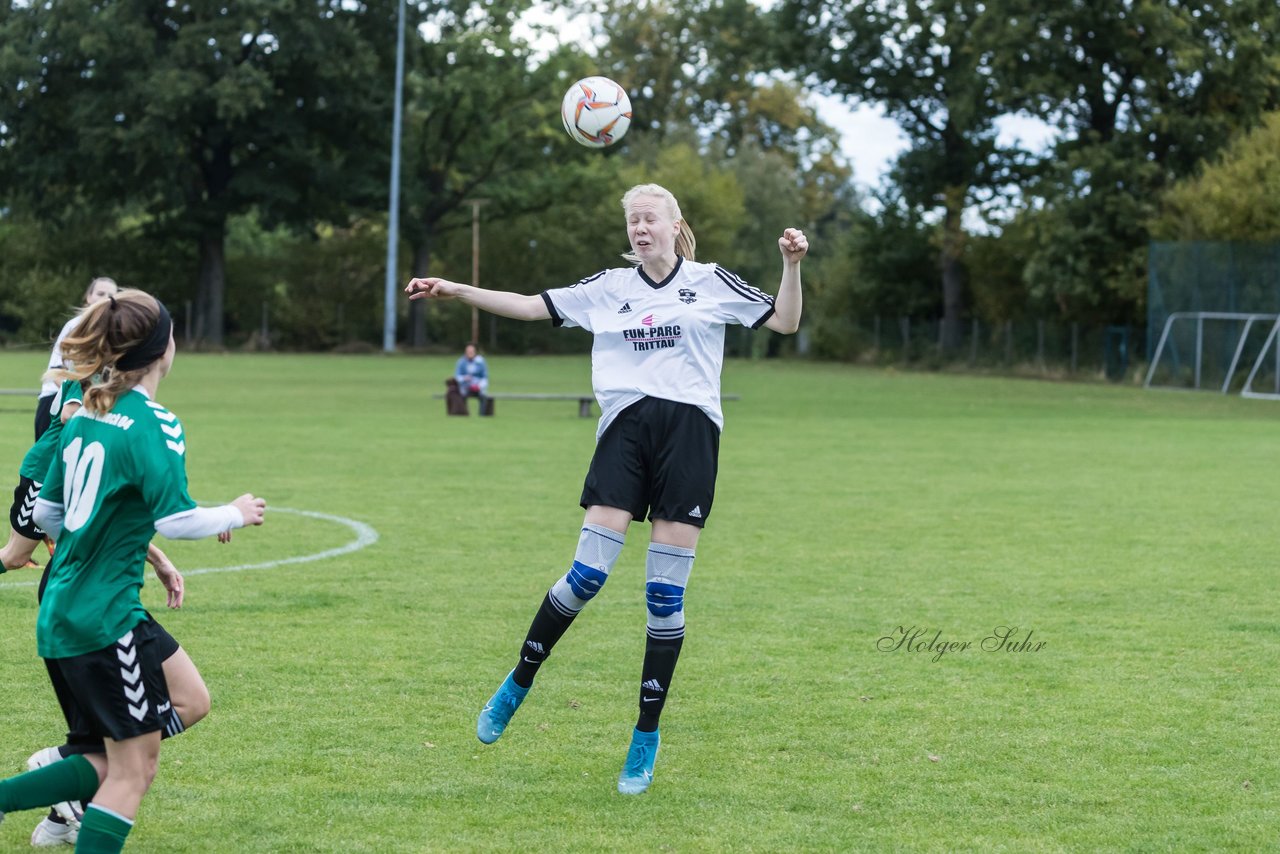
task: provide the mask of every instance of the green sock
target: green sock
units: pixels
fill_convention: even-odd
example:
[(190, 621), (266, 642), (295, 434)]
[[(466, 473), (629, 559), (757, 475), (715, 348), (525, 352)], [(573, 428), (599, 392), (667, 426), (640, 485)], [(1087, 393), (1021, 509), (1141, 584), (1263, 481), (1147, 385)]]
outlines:
[(91, 803), (85, 810), (75, 850), (89, 854), (119, 854), (122, 850), (127, 836), (134, 823), (113, 812)]
[(98, 788), (99, 784), (97, 774), (90, 762), (83, 755), (74, 755), (58, 762), (0, 781), (0, 812), (9, 812), (47, 806), (63, 801), (89, 801)]

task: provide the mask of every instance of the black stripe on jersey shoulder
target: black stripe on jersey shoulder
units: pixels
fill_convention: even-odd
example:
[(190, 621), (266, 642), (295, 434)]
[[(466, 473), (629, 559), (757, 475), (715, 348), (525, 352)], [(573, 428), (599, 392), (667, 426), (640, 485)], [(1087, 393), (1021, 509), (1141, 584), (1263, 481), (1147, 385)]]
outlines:
[(602, 271), (582, 279), (569, 287), (577, 287), (588, 284), (593, 281), (599, 279), (607, 274), (610, 270), (602, 270)]
[(751, 325), (751, 329), (756, 330), (762, 327), (775, 313), (775, 309), (771, 304), (767, 310), (756, 322)]
[(716, 276), (735, 292), (748, 301), (758, 302), (773, 303), (773, 297), (754, 287), (749, 285), (737, 275), (716, 264), (714, 268)]
[(553, 326), (558, 327), (563, 326), (564, 320), (557, 310), (548, 292), (544, 291), (540, 294), (548, 310)]
[[(564, 323), (564, 318), (557, 310), (550, 295), (550, 291), (543, 291), (540, 294), (549, 312), (554, 327), (561, 327)], [(575, 288), (589, 284), (604, 277), (610, 270), (603, 270), (590, 276), (586, 277), (571, 285), (567, 286), (567, 289)]]

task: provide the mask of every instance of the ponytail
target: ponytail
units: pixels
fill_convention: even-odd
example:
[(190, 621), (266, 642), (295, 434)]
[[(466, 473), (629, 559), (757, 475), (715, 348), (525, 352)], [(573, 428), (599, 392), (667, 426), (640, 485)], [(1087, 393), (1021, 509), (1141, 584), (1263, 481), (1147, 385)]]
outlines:
[[(125, 289), (86, 308), (79, 313), (80, 320), (64, 340), (62, 346), (65, 367), (48, 371), (43, 379), (57, 382), (68, 379), (81, 381), (84, 391), (84, 407), (91, 412), (102, 414), (110, 411), (120, 396), (137, 384), (166, 349), (171, 327), (167, 312), (159, 301), (147, 293), (133, 289)], [(163, 335), (164, 341), (157, 354), (157, 342)], [(122, 360), (126, 368), (118, 366)]]
[(695, 261), (696, 239), (694, 234), (687, 221), (682, 218), (679, 221), (681, 228), (675, 239), (675, 250), (676, 254), (689, 261)]

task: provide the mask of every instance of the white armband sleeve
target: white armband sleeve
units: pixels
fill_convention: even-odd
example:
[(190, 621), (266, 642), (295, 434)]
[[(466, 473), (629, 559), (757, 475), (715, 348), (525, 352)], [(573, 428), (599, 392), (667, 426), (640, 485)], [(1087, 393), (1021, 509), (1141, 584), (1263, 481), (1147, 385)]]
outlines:
[(232, 504), (211, 508), (199, 507), (157, 520), (154, 526), (157, 532), (170, 539), (198, 539), (245, 526), (244, 518), (241, 512)]
[(59, 538), (62, 532), (64, 517), (64, 508), (62, 504), (48, 501), (42, 498), (37, 498), (32, 514), (33, 520), (39, 528), (55, 541)]

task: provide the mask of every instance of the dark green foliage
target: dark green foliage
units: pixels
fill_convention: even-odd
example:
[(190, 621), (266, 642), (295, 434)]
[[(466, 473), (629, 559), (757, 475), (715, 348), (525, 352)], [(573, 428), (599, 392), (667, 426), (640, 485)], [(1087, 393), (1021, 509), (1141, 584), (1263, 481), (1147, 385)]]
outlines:
[(1236, 130), (1253, 126), (1263, 112), (1280, 104), (1280, 8), (1270, 1), (1169, 3), (1141, 0), (1115, 4), (1075, 3), (1062, 4), (1008, 3), (1008, 28), (1022, 49), (1005, 55), (1001, 73), (1011, 80), (1015, 102), (1057, 125), (1063, 131), (1036, 180), (1023, 189), (1035, 205), (1026, 215), (1034, 238), (1024, 273), (1032, 294), (1057, 304), (1071, 318), (1134, 321), (1142, 317), (1146, 291), (1148, 226), (1163, 191), (1221, 148)]
[[(1235, 130), (1250, 127), (1280, 99), (1280, 9), (1267, 0), (1173, 4), (1148, 0), (1118, 3), (1033, 3), (1023, 0), (943, 4), (913, 0), (866, 4), (790, 0), (777, 7), (785, 61), (851, 101), (880, 104), (901, 123), (912, 143), (891, 176), (906, 203), (942, 210), (936, 246), (942, 265), (945, 316), (955, 318), (965, 277), (958, 260), (977, 260), (967, 248), (959, 211), (996, 209), (1020, 197), (1028, 203), (1004, 259), (1023, 254), (1026, 304), (1084, 321), (1133, 321), (1140, 318), (1145, 289), (1147, 226), (1163, 190), (1221, 147)], [(1016, 112), (1037, 116), (1060, 130), (1057, 141), (1038, 163), (1025, 152), (995, 146), (994, 118)], [(1008, 313), (1018, 289), (1001, 263), (1003, 285), (978, 308)]]
[(11, 8), (0, 29), (0, 79), (12, 81), (0, 94), (0, 168), (10, 205), (53, 224), (109, 232), (122, 213), (137, 216), (137, 232), (164, 237), (166, 252), (183, 242), (198, 249), (199, 263), (186, 271), (184, 293), (196, 303), (196, 336), (214, 346), (223, 341), (224, 238), (229, 217), (255, 209), (265, 222), (299, 226), (323, 220), (344, 220), (352, 209), (379, 195), (387, 148), (381, 117), (388, 107), (386, 54), (375, 46), (393, 42), (394, 4), (386, 2), (355, 7), (335, 1), (304, 4), (262, 0), (230, 4), (195, 2), (172, 5), (134, 0), (72, 1)]
[(775, 17), (782, 34), (782, 54), (789, 65), (815, 77), (832, 92), (855, 100), (879, 103), (902, 125), (912, 147), (898, 162), (894, 177), (904, 202), (922, 212), (940, 212), (942, 226), (935, 249), (944, 328), (943, 347), (950, 350), (958, 345), (964, 305), (961, 260), (964, 242), (963, 209), (990, 196), (1009, 178), (1007, 164), (1017, 161), (1014, 152), (1000, 152), (996, 146), (994, 119), (1002, 112), (998, 79), (993, 73), (1002, 22), (999, 5), (971, 1), (943, 4), (913, 0), (858, 5), (828, 0), (788, 0), (779, 6)]
[[(815, 249), (805, 265), (807, 338), (821, 355), (855, 356), (867, 317), (910, 316), (943, 326), (935, 340), (951, 351), (976, 318), (984, 324), (1043, 319), (1099, 325), (1142, 320), (1149, 234), (1235, 238), (1269, 235), (1267, 140), (1204, 166), (1280, 105), (1280, 10), (1272, 0), (1041, 4), (1029, 0), (836, 2), (787, 0), (766, 13), (750, 0), (589, 4), (599, 28), (592, 37), (552, 50), (522, 34), (529, 0), (409, 3), (399, 273), (472, 279), (472, 200), (479, 199), (480, 285), (535, 293), (618, 263), (626, 245), (617, 199), (633, 183), (656, 181), (675, 191), (699, 240), (699, 259), (718, 261), (768, 291), (777, 286), (776, 236), (789, 224), (805, 228)], [(0, 7), (0, 333), (10, 341), (45, 342), (95, 273), (159, 293), (199, 344), (323, 349), (376, 341), (381, 328), (396, 10), (395, 2), (255, 0), (238, 4), (70, 0)], [(903, 126), (910, 143), (875, 200), (864, 208), (835, 140), (794, 75), (854, 103), (876, 103)], [(561, 130), (557, 106), (568, 82), (589, 73), (606, 73), (629, 88), (637, 118), (626, 140), (601, 152), (575, 146)], [(475, 333), (466, 307), (400, 303), (401, 343), (454, 350)], [(582, 349), (583, 336), (484, 317), (477, 332), (487, 346), (536, 351)], [(1040, 156), (997, 142), (997, 119), (1011, 113), (1036, 116), (1059, 132)], [(804, 340), (732, 330), (727, 343), (732, 354), (777, 354)]]
[[(558, 166), (587, 152), (573, 144), (560, 127), (559, 102), (567, 85), (588, 68), (574, 52), (559, 52), (539, 63), (530, 45), (512, 33), (512, 23), (527, 3), (478, 7), (469, 16), (443, 15), (436, 20), (438, 34), (430, 40), (414, 42), (406, 88), (402, 194), (402, 235), (413, 257), (408, 272), (414, 276), (440, 275), (463, 282), (471, 282), (470, 252), (462, 269), (440, 270), (433, 263), (439, 244), (451, 230), (465, 229), (469, 246), (473, 199), (483, 206), (477, 211), (482, 223), (506, 222), (523, 212), (548, 211), (561, 195), (575, 191), (581, 170)], [(429, 342), (427, 317), (435, 309), (417, 301), (410, 308), (409, 344), (419, 348)]]
[(1280, 241), (1280, 112), (1271, 112), (1257, 128), (1236, 138), (1220, 157), (1207, 164), (1195, 175), (1179, 181), (1163, 196), (1160, 213), (1152, 223), (1152, 232), (1161, 240), (1183, 240)]

